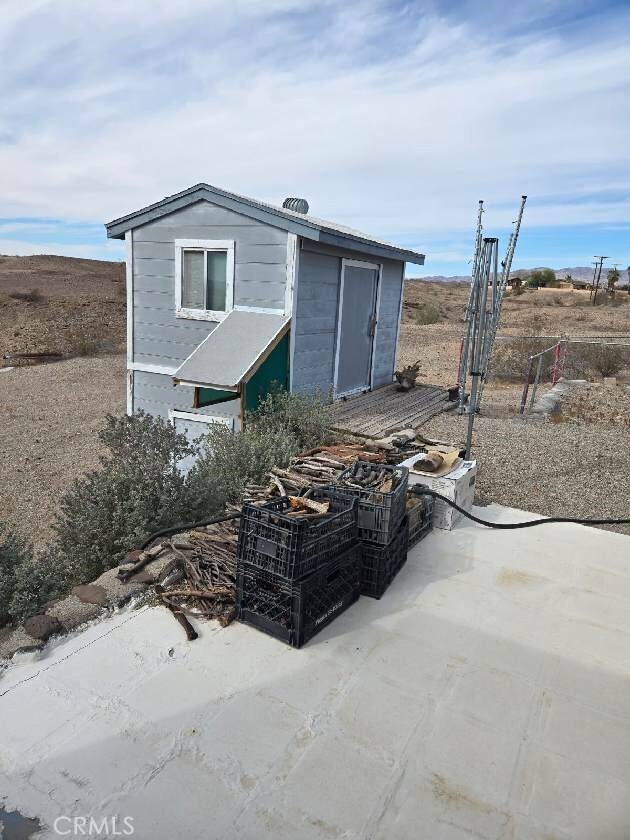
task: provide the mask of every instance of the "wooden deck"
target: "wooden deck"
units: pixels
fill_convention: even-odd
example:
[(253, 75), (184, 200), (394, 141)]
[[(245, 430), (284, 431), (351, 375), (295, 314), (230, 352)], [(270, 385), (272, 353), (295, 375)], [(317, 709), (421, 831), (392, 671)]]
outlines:
[(448, 402), (448, 391), (437, 386), (419, 385), (407, 392), (399, 392), (396, 385), (392, 384), (373, 391), (337, 401), (333, 407), (333, 421), (335, 429), (373, 438), (380, 438), (393, 431), (405, 428), (416, 428), (435, 415), (451, 409), (456, 403)]

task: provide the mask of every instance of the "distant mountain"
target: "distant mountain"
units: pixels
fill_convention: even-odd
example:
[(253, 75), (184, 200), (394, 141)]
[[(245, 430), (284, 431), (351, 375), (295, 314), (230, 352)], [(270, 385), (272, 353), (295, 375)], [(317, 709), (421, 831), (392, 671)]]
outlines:
[[(554, 269), (557, 279), (564, 279), (569, 275), (575, 280), (579, 280), (589, 284), (592, 280), (594, 268), (591, 266), (578, 266), (568, 268)], [(470, 275), (457, 275), (451, 276), (435, 275), (418, 278), (408, 278), (414, 280), (418, 280), (427, 282), (448, 283), (470, 283)], [(512, 277), (519, 277), (526, 279), (532, 272), (545, 267), (541, 267), (525, 269), (516, 269), (510, 272)], [(628, 280), (628, 275), (626, 270), (619, 267), (620, 273), (620, 279), (619, 286), (624, 286)], [(608, 270), (611, 266), (604, 264), (602, 272), (602, 281), (605, 281), (606, 275)]]

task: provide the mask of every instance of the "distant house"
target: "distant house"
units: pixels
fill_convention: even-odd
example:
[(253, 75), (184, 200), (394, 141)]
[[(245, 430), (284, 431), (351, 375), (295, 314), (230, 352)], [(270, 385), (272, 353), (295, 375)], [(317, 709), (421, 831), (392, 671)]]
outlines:
[(220, 421), (237, 430), (242, 424), (245, 410), (254, 408), (275, 381), (295, 392), (319, 392), (335, 399), (392, 383), (402, 304), (405, 261), (423, 265), (424, 255), (309, 215), (307, 203), (299, 199), (288, 199), (281, 208), (203, 184), (199, 184), (106, 224), (108, 237), (126, 240), (128, 413), (141, 410), (170, 419), (192, 439), (205, 432), (207, 422)]

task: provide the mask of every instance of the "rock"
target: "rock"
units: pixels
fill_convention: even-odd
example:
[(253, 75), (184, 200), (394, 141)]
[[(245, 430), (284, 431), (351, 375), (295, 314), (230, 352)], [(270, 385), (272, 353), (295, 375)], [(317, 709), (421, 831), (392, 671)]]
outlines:
[(107, 604), (112, 607), (121, 606), (135, 596), (146, 590), (147, 584), (143, 582), (139, 582), (135, 576), (131, 577), (127, 583), (123, 583), (117, 576), (117, 569), (112, 569), (103, 573), (94, 583), (96, 585), (104, 589), (107, 599)]
[(74, 595), (82, 602), (101, 606), (105, 606), (107, 603), (107, 595), (103, 587), (92, 584), (74, 586), (70, 593)]
[(164, 550), (164, 546), (162, 544), (158, 544), (145, 551), (145, 555), (150, 556), (148, 557), (154, 558), (158, 557), (162, 552)]
[(40, 639), (36, 639), (26, 633), (23, 627), (17, 627), (6, 640), (0, 642), (0, 659), (10, 659), (14, 654), (31, 652), (40, 650), (44, 646), (45, 642)]
[(103, 612), (103, 608), (98, 605), (90, 603), (85, 603), (76, 596), (71, 594), (57, 603), (47, 614), (58, 619), (64, 632), (68, 632), (91, 620), (100, 616)]
[(142, 550), (136, 549), (128, 552), (126, 556), (127, 563), (131, 564), (135, 564), (139, 559), (142, 554)]
[(40, 614), (27, 619), (24, 623), (24, 629), (27, 634), (33, 638), (45, 641), (53, 635), (62, 631), (62, 626), (59, 620), (55, 616), (47, 614)]

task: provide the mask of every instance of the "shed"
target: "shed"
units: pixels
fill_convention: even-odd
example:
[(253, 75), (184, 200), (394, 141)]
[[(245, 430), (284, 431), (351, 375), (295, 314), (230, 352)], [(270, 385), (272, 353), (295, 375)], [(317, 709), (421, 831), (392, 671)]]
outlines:
[(331, 401), (392, 384), (403, 295), (405, 263), (424, 264), (424, 255), (349, 228), (311, 216), (304, 200), (288, 199), (282, 208), (201, 183), (106, 224), (107, 237), (126, 240), (128, 410), (168, 417), (192, 438), (204, 432), (208, 422), (225, 422), (236, 431), (242, 424), (245, 410), (254, 408), (275, 381), (294, 393), (319, 393)]

